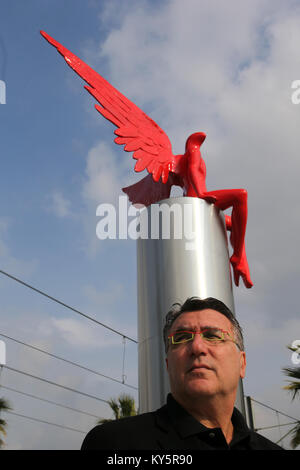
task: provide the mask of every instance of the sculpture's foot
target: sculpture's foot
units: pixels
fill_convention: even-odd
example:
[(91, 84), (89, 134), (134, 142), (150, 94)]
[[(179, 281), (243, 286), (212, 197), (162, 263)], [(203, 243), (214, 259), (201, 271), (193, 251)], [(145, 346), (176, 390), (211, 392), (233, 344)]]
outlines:
[(251, 281), (249, 268), (248, 265), (247, 260), (245, 257), (239, 258), (235, 255), (233, 254), (230, 259), (230, 261), (233, 267), (234, 277), (234, 281), (237, 287), (238, 285), (239, 287), (239, 280), (240, 276), (242, 277), (244, 284), (246, 288), (250, 288), (253, 286), (253, 282)]

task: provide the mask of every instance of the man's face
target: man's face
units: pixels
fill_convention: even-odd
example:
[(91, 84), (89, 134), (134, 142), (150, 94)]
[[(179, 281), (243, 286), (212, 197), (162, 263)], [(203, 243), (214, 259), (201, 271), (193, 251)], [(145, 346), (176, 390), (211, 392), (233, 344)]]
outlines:
[[(192, 341), (176, 345), (169, 344), (166, 362), (169, 375), (171, 392), (176, 400), (182, 403), (202, 397), (216, 397), (235, 396), (239, 378), (244, 378), (246, 364), (245, 353), (240, 351), (234, 342), (227, 341), (216, 344), (207, 343), (197, 333)], [(231, 322), (223, 314), (211, 309), (200, 310), (202, 311), (186, 312), (180, 315), (173, 324), (170, 333), (180, 330), (201, 331), (208, 327), (218, 328), (227, 331), (234, 338)]]

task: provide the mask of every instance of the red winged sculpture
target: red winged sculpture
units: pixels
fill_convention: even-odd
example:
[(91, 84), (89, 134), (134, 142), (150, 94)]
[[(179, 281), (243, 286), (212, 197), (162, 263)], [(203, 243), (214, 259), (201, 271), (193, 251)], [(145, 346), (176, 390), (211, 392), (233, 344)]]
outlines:
[(134, 168), (137, 173), (146, 169), (149, 174), (137, 183), (123, 189), (133, 204), (139, 203), (147, 206), (169, 197), (172, 185), (177, 185), (183, 188), (185, 197), (198, 197), (216, 205), (221, 211), (232, 207), (231, 217), (225, 215), (226, 227), (231, 233), (229, 238), (234, 251), (230, 260), (233, 267), (235, 284), (239, 286), (239, 279), (241, 275), (247, 289), (253, 286), (250, 275), (245, 249), (245, 236), (247, 220), (247, 191), (243, 189), (230, 189), (211, 191), (207, 191), (206, 184), (206, 168), (205, 163), (201, 156), (200, 147), (206, 137), (205, 133), (197, 132), (188, 137), (185, 146), (185, 153), (181, 155), (173, 155), (171, 143), (167, 135), (156, 123), (94, 70), (46, 33), (41, 31), (42, 36), (62, 55), (67, 63), (90, 86), (85, 86), (86, 90), (101, 104), (94, 105), (98, 112), (116, 126), (114, 142), (120, 145), (124, 145), (124, 151), (133, 152), (133, 158), (137, 161)]

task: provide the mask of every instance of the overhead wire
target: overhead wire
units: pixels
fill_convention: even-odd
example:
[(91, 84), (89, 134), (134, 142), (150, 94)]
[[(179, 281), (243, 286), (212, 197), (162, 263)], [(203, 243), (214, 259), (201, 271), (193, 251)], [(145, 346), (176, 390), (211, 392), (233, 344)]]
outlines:
[(50, 384), (64, 389), (96, 400), (103, 402), (108, 404), (108, 401), (99, 397), (94, 396), (81, 391), (79, 391), (70, 387), (60, 384), (57, 383), (28, 373), (11, 367), (7, 365), (2, 366), (8, 370), (22, 374), (41, 381)]
[(14, 276), (0, 269), (0, 273), (4, 275), (26, 287), (55, 302), (72, 311), (105, 328), (137, 344), (138, 344), (138, 341), (105, 324), (86, 314), (71, 306), (42, 291)]
[(292, 421), (294, 422), (280, 424), (269, 426), (267, 426), (256, 428), (255, 429), (256, 432), (263, 430), (271, 429), (281, 427), (290, 425), (295, 424), (297, 424), (297, 421)]
[(54, 426), (65, 429), (85, 434), (88, 432), (86, 431), (84, 431), (70, 427), (62, 425), (55, 423), (49, 422), (45, 420), (42, 420), (37, 418), (31, 417), (21, 414), (7, 410), (6, 410), (2, 412), (4, 412), (13, 415), (31, 420), (42, 423)]
[(54, 401), (50, 400), (25, 392), (18, 390), (14, 388), (2, 385), (1, 384), (0, 388), (2, 388), (22, 395), (48, 403), (73, 411), (99, 419), (99, 416), (97, 416), (88, 412), (83, 411), (69, 406), (58, 403)]
[[(60, 360), (108, 379), (137, 390), (137, 387), (125, 383), (124, 367), (125, 353), (125, 340), (127, 339), (138, 345), (138, 341), (105, 324), (69, 305), (12, 275), (0, 269), (0, 273), (41, 295), (51, 300), (81, 316), (109, 330), (118, 335), (122, 336), (124, 345), (123, 356), (122, 381), (119, 380), (93, 370), (69, 360), (65, 359), (36, 347), (30, 345), (3, 334), (0, 335), (2, 336), (31, 348)], [(108, 401), (100, 398), (57, 383), (13, 368), (6, 365), (1, 367), (1, 372), (4, 367), (9, 370), (16, 372), (41, 381), (64, 389), (108, 404)], [(32, 417), (23, 415), (6, 409), (6, 412), (16, 416), (42, 423), (81, 433), (86, 434), (86, 431), (84, 431)], [(96, 417), (95, 415), (70, 407), (23, 392), (17, 390), (6, 386), (1, 387), (36, 399), (37, 399), (81, 413)]]
[(29, 344), (12, 337), (4, 334), (0, 332), (0, 336), (32, 349), (44, 354), (72, 365), (80, 368), (87, 371), (105, 378), (116, 382), (136, 390), (138, 390), (138, 388), (132, 385), (125, 383), (124, 378), (124, 355), (125, 353), (123, 351), (122, 381), (86, 367), (74, 362), (44, 350), (35, 346), (33, 346)]
[(283, 435), (285, 436), (280, 437), (280, 438), (277, 442), (276, 440), (276, 444), (280, 444), (278, 443), (280, 442), (290, 434), (297, 428), (297, 425), (291, 429), (285, 434)]
[(251, 399), (252, 401), (265, 407), (270, 409), (271, 410), (275, 412), (278, 412), (282, 415), (292, 419), (296, 421), (298, 419), (299, 422), (299, 419), (291, 416), (281, 411), (275, 409), (259, 401), (254, 399), (251, 396)]

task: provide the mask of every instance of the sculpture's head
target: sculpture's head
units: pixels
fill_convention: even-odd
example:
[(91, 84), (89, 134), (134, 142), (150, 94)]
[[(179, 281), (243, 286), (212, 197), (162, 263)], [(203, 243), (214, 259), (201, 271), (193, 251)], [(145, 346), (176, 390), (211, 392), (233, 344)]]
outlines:
[(204, 141), (206, 137), (206, 134), (203, 132), (197, 132), (188, 137), (185, 147), (185, 151), (189, 150), (193, 147), (200, 147), (201, 145)]

